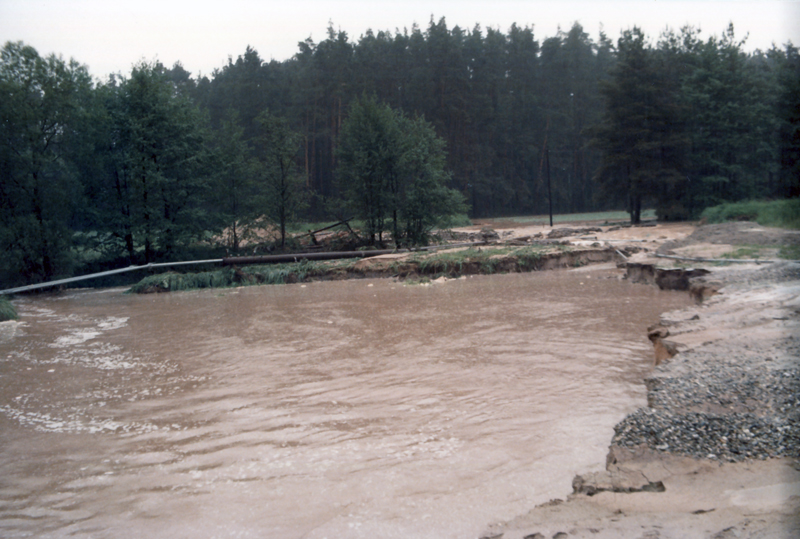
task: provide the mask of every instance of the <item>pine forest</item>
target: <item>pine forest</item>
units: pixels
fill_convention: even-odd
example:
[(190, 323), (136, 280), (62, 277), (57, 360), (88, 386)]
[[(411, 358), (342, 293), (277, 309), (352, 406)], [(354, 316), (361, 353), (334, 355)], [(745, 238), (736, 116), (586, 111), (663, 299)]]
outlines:
[(445, 18), (401, 31), (367, 31), (356, 39), (330, 26), (325, 40), (300, 42), (294, 58), (267, 62), (251, 46), (208, 76), (194, 76), (181, 66), (141, 61), (127, 73), (93, 74), (77, 60), (42, 55), (22, 42), (5, 43), (0, 63), (0, 288), (53, 279), (82, 271), (201, 256), (209, 238), (227, 234), (226, 252), (236, 253), (252, 228), (269, 223), (279, 233), (278, 248), (287, 249), (287, 227), (297, 222), (332, 222), (354, 216), (371, 243), (420, 244), (433, 227), (467, 214), (471, 218), (545, 214), (548, 210), (547, 172), (551, 179), (553, 208), (558, 214), (623, 209), (636, 224), (644, 208), (655, 208), (659, 220), (696, 219), (703, 209), (723, 202), (800, 197), (800, 53), (791, 43), (753, 52), (731, 26), (718, 35), (704, 36), (692, 26), (648, 37), (635, 27), (612, 38), (601, 32), (593, 39), (578, 23), (552, 37), (538, 38), (530, 27), (511, 26), (506, 32), (490, 28), (448, 28)]

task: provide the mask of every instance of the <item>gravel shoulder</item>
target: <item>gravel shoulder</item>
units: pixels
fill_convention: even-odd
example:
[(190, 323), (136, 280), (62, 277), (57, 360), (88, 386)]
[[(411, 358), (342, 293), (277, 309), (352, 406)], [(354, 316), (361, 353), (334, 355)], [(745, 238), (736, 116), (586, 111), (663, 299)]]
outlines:
[[(648, 406), (628, 416), (615, 429), (605, 471), (574, 478), (572, 494), (565, 501), (555, 500), (511, 521), (488, 527), (483, 538), (526, 539), (582, 537), (603, 538), (779, 538), (800, 537), (800, 312), (800, 262), (781, 261), (767, 264), (705, 265), (706, 274), (691, 282), (716, 293), (695, 307), (664, 314), (657, 334), (674, 356), (656, 366), (647, 380)], [(663, 226), (597, 233), (596, 241), (615, 240), (629, 262), (686, 268), (686, 264), (654, 258), (657, 252), (714, 258), (748, 244), (790, 245), (799, 238), (797, 232), (763, 229), (748, 222), (698, 227)]]

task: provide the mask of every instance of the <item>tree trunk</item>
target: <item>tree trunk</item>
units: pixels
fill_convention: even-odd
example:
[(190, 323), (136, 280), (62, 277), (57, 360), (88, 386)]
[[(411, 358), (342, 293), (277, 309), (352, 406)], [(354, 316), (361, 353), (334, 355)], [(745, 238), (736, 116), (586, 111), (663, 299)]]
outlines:
[(631, 224), (640, 224), (641, 220), (641, 195), (637, 194), (630, 194), (630, 210)]

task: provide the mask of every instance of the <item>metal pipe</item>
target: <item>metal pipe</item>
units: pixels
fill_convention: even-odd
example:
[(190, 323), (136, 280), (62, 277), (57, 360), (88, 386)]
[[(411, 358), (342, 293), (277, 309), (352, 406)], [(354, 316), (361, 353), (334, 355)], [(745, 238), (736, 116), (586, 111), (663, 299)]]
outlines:
[(3, 290), (0, 290), (0, 295), (4, 295), (25, 292), (67, 284), (139, 270), (166, 267), (205, 264), (240, 265), (286, 263), (297, 262), (303, 260), (328, 260), (350, 258), (364, 258), (397, 253), (434, 250), (442, 248), (454, 248), (468, 246), (483, 245), (487, 242), (471, 242), (459, 244), (449, 244), (409, 249), (334, 252), (325, 252), (239, 257), (231, 257), (194, 261), (155, 263), (112, 270), (81, 276), (52, 281)]
[(212, 264), (221, 263), (224, 259), (213, 259), (209, 260), (191, 261), (165, 263), (154, 263), (138, 266), (133, 266), (86, 275), (41, 283), (3, 290), (0, 290), (0, 295), (4, 295), (31, 291), (39, 289), (63, 285), (90, 279), (97, 278), (150, 268), (167, 267), (174, 266), (204, 264)]

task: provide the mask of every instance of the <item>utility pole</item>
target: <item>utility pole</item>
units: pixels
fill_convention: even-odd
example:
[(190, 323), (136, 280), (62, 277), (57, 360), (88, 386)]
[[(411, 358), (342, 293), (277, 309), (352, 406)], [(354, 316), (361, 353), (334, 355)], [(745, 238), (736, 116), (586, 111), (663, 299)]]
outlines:
[(553, 212), (552, 195), (550, 173), (549, 148), (546, 148), (545, 152), (546, 166), (547, 176), (546, 174), (547, 181), (549, 204), (549, 217), (550, 227), (553, 228)]

